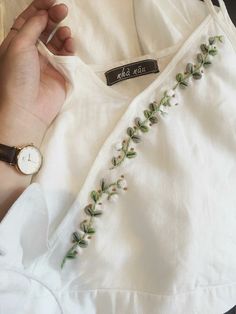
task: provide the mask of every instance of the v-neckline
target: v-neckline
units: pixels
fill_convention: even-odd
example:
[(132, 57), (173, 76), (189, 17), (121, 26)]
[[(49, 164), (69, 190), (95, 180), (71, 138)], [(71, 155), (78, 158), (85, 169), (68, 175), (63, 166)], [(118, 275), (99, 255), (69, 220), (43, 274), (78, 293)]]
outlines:
[[(139, 99), (144, 99), (146, 95), (147, 95), (156, 89), (165, 79), (170, 72), (177, 64), (186, 51), (187, 49), (202, 30), (213, 18), (212, 14), (209, 13), (203, 20), (188, 37), (182, 40), (178, 43), (174, 45), (160, 50), (159, 52), (162, 56), (166, 51), (170, 50), (170, 51), (177, 47), (179, 47), (177, 51), (163, 70), (152, 82), (139, 93), (136, 96), (132, 97), (127, 96), (111, 88), (101, 79), (100, 79), (92, 69), (90, 65), (83, 61), (81, 57), (77, 55), (69, 56), (62, 56), (54, 55), (39, 39), (37, 44), (40, 52), (44, 55), (48, 56), (52, 59), (59, 64), (69, 64), (69, 67), (72, 63), (78, 68), (83, 68), (88, 74), (96, 85), (104, 91), (104, 93), (112, 97), (116, 100), (126, 101), (128, 104), (118, 122), (122, 120), (122, 121), (127, 119), (133, 108), (134, 104), (136, 104)], [(142, 55), (138, 57), (140, 60), (145, 59), (146, 55)], [(125, 62), (133, 59), (122, 60), (119, 62)], [(156, 53), (158, 51), (154, 51), (149, 54)], [(96, 67), (101, 65), (92, 65)]]
[[(211, 14), (208, 14), (205, 18), (185, 40), (184, 38), (181, 42), (169, 47), (160, 50), (161, 55), (164, 55), (166, 51), (170, 51), (179, 46), (179, 48), (170, 61), (165, 67), (161, 73), (146, 87), (139, 93), (136, 96), (132, 97), (127, 96), (115, 90), (110, 88), (104, 81), (97, 76), (95, 72), (91, 69), (90, 65), (84, 62), (79, 56), (75, 56), (79, 65), (83, 67), (91, 77), (94, 83), (95, 83), (103, 90), (105, 94), (112, 96), (116, 100), (122, 100), (128, 102), (128, 105), (117, 123), (117, 129), (123, 121), (129, 121), (131, 118), (131, 114), (134, 106), (138, 103), (140, 99), (148, 99), (147, 95), (150, 95), (157, 87), (163, 83), (165, 79), (171, 71), (178, 63), (178, 62), (187, 50), (188, 47), (193, 43), (195, 39), (209, 23), (213, 18)], [(147, 55), (143, 55), (138, 57), (142, 61)], [(132, 59), (121, 60), (120, 62), (125, 62)], [(101, 65), (94, 65), (95, 67), (98, 66), (99, 67)]]

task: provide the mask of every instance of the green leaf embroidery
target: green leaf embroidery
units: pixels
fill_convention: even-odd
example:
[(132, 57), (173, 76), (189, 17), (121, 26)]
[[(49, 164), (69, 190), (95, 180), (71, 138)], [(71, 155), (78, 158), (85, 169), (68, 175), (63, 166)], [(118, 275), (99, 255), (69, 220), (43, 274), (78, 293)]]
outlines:
[(88, 242), (86, 240), (82, 239), (78, 242), (78, 245), (82, 248), (84, 248), (88, 246)]
[(149, 104), (149, 108), (152, 112), (157, 110), (157, 106), (155, 102), (153, 102)]
[(186, 73), (190, 73), (189, 74), (193, 73), (194, 69), (194, 67), (192, 63), (188, 63), (186, 67)]
[(95, 216), (99, 216), (102, 215), (102, 211), (101, 210), (98, 210), (94, 211), (93, 215)]
[(197, 56), (197, 61), (201, 63), (202, 61), (203, 63), (204, 57), (201, 53), (200, 53), (198, 53)]
[(185, 80), (184, 80), (180, 82), (180, 87), (183, 88), (187, 87), (188, 86), (188, 82)]
[(153, 113), (148, 110), (144, 110), (144, 114), (145, 118), (149, 118), (152, 114)]
[(153, 124), (158, 123), (158, 118), (155, 116), (153, 116), (149, 118), (150, 122)]
[(94, 228), (90, 227), (90, 229), (89, 227), (87, 233), (90, 234), (94, 234), (96, 232)]
[(126, 154), (127, 158), (132, 158), (136, 157), (137, 153), (133, 151), (130, 151)]
[(136, 118), (135, 119), (135, 123), (137, 127), (140, 127), (141, 123), (141, 119), (138, 117)]
[(138, 143), (141, 142), (141, 137), (138, 135), (133, 135), (131, 138), (134, 143)]
[(197, 80), (202, 78), (202, 74), (198, 71), (193, 73), (193, 77), (196, 81)]
[(205, 44), (201, 44), (200, 49), (201, 47), (201, 51), (205, 54), (209, 53), (208, 52), (208, 46)]
[(210, 37), (209, 40), (209, 44), (212, 45), (215, 43), (216, 39), (215, 37)]
[(68, 254), (67, 253), (67, 257), (68, 259), (72, 259), (76, 258), (77, 253), (78, 252), (74, 251), (72, 252)]
[(178, 73), (176, 76), (176, 78), (177, 82), (181, 82), (183, 80), (184, 76), (182, 73)]
[(145, 125), (140, 125), (140, 130), (143, 132), (148, 132), (149, 128)]
[[(92, 225), (93, 219), (102, 215), (102, 211), (95, 209), (102, 194), (107, 194), (108, 201), (113, 195), (118, 194), (116, 188), (122, 189), (123, 184), (122, 183), (124, 177), (122, 174), (119, 180), (109, 184), (105, 183), (104, 177), (100, 182), (101, 190), (95, 191), (94, 189), (90, 194), (93, 203), (87, 205), (84, 209), (85, 213), (89, 216), (89, 221), (85, 220), (80, 225), (81, 230), (84, 234), (82, 235), (76, 231), (72, 233), (72, 247), (68, 250), (63, 259), (61, 265), (62, 269), (67, 259), (74, 259), (77, 255), (76, 247), (79, 246), (83, 248), (87, 247), (88, 243), (85, 238), (86, 234), (90, 239), (90, 235), (94, 234), (95, 230)], [(156, 101), (149, 104), (148, 108), (143, 111), (145, 119), (143, 122), (139, 117), (135, 117), (135, 126), (127, 128), (126, 132), (129, 137), (128, 139), (123, 140), (122, 149), (119, 154), (123, 154), (117, 157), (112, 157), (111, 161), (113, 166), (112, 169), (120, 165), (126, 158), (131, 159), (137, 156), (137, 151), (136, 153), (132, 147), (130, 150), (130, 145), (131, 141), (135, 143), (141, 142), (141, 138), (138, 132), (146, 132), (150, 129), (146, 124), (150, 122), (152, 124), (158, 123), (158, 119), (153, 113), (164, 113), (160, 108), (161, 105), (166, 106), (170, 106), (170, 100), (173, 93), (169, 94), (166, 90), (158, 105)], [(210, 57), (217, 55), (218, 51), (215, 45), (218, 42), (223, 43), (224, 39), (222, 35), (218, 36), (212, 36), (208, 38), (209, 45), (205, 44), (201, 44), (200, 47), (201, 52), (197, 54), (197, 63), (195, 65), (191, 63), (186, 64), (185, 73), (179, 73), (175, 76), (177, 82), (171, 90), (175, 90), (177, 87), (184, 88), (188, 87), (188, 81), (191, 77), (195, 80), (201, 79), (202, 75), (201, 71), (202, 67), (206, 68), (212, 64)], [(127, 190), (127, 187), (124, 187), (123, 190)]]
[(132, 127), (128, 127), (127, 132), (127, 133), (131, 138), (133, 136), (135, 132), (133, 128)]
[(78, 242), (81, 238), (81, 237), (78, 232), (74, 232), (72, 235), (72, 241), (74, 242)]
[(88, 215), (92, 216), (93, 214), (93, 210), (91, 205), (87, 205), (84, 209), (85, 213)]
[(99, 196), (97, 192), (96, 191), (92, 191), (91, 193), (91, 197), (96, 203), (99, 198)]

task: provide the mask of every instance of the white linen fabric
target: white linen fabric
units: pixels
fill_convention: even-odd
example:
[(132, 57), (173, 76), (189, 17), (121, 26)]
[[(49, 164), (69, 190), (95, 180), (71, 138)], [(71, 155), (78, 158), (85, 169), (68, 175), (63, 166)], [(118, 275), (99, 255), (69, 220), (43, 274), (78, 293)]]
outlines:
[[(76, 56), (54, 56), (40, 40), (37, 49), (67, 80), (67, 97), (60, 113), (48, 130), (40, 148), (44, 157), (44, 165), (40, 172), (33, 177), (30, 185), (12, 206), (0, 225), (0, 314), (78, 313), (83, 314), (220, 314), (226, 312), (236, 304), (236, 163), (235, 159), (236, 147), (236, 31), (222, 0), (219, 8), (214, 6), (210, 0), (203, 2), (192, 0), (102, 0), (98, 1), (76, 0), (66, 2), (70, 14), (61, 25), (67, 25), (71, 27), (76, 47)], [(160, 120), (135, 148), (138, 154), (136, 158), (126, 161), (119, 167), (109, 171), (110, 161), (114, 153), (114, 145), (123, 140), (127, 127), (132, 125), (134, 118), (141, 115), (151, 101), (160, 100), (165, 90), (173, 87), (177, 72), (184, 72), (186, 64), (194, 61), (200, 45), (214, 35), (224, 35), (224, 41), (210, 68), (205, 71), (202, 79), (194, 81), (186, 90), (177, 90), (179, 105), (170, 109), (167, 117)], [(98, 187), (101, 177), (113, 181), (122, 174), (126, 177), (129, 190), (122, 194), (115, 203), (105, 202), (102, 216), (95, 220), (96, 234), (74, 260), (67, 261), (62, 270), (60, 264), (71, 243), (71, 234), (85, 217), (84, 208), (90, 201), (90, 192)], [(123, 81), (107, 87), (104, 72), (115, 67), (147, 58), (155, 58), (161, 71)], [(14, 19), (30, 1), (2, 0), (1, 7), (3, 37), (7, 33)]]

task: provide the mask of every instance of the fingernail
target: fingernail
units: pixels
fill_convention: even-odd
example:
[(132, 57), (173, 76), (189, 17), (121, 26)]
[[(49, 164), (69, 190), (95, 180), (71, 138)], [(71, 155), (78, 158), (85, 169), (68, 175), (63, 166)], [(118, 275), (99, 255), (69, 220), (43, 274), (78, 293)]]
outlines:
[(37, 12), (37, 15), (46, 15), (47, 13), (47, 11), (45, 10), (41, 10)]

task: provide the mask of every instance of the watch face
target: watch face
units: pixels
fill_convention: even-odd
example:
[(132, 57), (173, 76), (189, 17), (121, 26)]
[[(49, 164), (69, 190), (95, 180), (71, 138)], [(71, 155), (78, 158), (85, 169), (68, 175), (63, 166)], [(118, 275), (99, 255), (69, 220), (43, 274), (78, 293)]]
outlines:
[(40, 152), (36, 147), (29, 145), (30, 146), (26, 146), (21, 149), (17, 157), (17, 165), (20, 171), (25, 174), (33, 174), (38, 172), (41, 166), (42, 162), (42, 156)]

